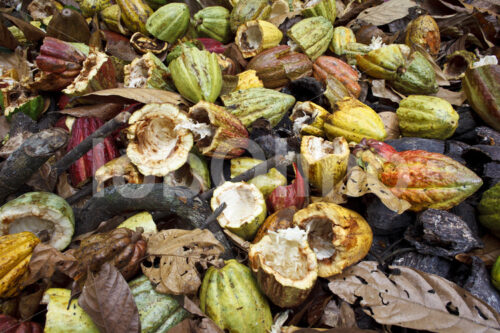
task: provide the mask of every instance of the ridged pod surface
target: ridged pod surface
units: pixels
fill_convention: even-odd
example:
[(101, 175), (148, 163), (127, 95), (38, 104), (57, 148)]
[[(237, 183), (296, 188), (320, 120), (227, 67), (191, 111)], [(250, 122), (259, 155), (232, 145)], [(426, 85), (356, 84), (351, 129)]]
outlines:
[(499, 211), (500, 203), (500, 183), (498, 183), (483, 193), (481, 200), (478, 206), (479, 216), (479, 220), (481, 224), (492, 231), (495, 235), (500, 236), (500, 209)]
[(333, 25), (336, 18), (336, 0), (321, 0), (319, 1), (308, 1), (315, 4), (308, 6), (306, 3), (306, 7), (302, 10), (302, 14), (306, 17), (310, 17), (321, 16), (327, 18)]
[(209, 6), (197, 12), (193, 17), (196, 31), (202, 37), (212, 38), (223, 43), (228, 43), (233, 35), (231, 31), (229, 20), (230, 16), (229, 10), (221, 6)]
[(189, 24), (190, 14), (188, 6), (183, 3), (171, 3), (161, 7), (157, 10), (148, 18), (145, 26), (147, 31), (148, 32), (155, 37), (166, 42), (171, 43), (175, 42), (178, 38), (182, 37), (186, 32)]
[(270, 329), (273, 322), (272, 315), (267, 301), (259, 289), (258, 285), (249, 268), (233, 259), (225, 261), (225, 267), (218, 269), (212, 266), (206, 272), (200, 291), (200, 308), (205, 313), (223, 330), (227, 330), (232, 333), (265, 333)]
[[(357, 66), (366, 74), (376, 78), (390, 80), (396, 79), (398, 72), (405, 64), (405, 57), (401, 50), (400, 44), (391, 44), (371, 51), (364, 55), (356, 55)], [(408, 48), (405, 44), (403, 48)]]
[(337, 58), (328, 56), (321, 56), (314, 62), (313, 67), (313, 74), (316, 79), (320, 81), (326, 81), (327, 77), (330, 75), (337, 79), (351, 92), (354, 97), (358, 98), (361, 92), (361, 88), (358, 82), (359, 73), (349, 65), (343, 61)]
[(436, 76), (435, 71), (430, 63), (420, 52), (417, 51), (410, 55), (410, 56), (405, 67), (402, 71), (402, 73), (398, 73), (395, 80), (391, 82), (395, 89), (404, 94), (420, 94), (424, 95), (429, 94), (433, 94), (437, 92), (439, 87), (436, 81)]
[(305, 18), (292, 26), (287, 32), (288, 37), (296, 44), (297, 44), (304, 53), (313, 61), (323, 54), (327, 50), (333, 35), (333, 25), (329, 20), (321, 16)]
[(341, 26), (334, 28), (332, 40), (330, 46), (330, 50), (339, 56), (344, 54), (344, 50), (349, 43), (355, 43), (356, 41), (355, 35), (353, 31), (349, 28)]
[(246, 0), (244, 1), (238, 1), (236, 5), (233, 8), (230, 17), (230, 24), (232, 32), (236, 32), (239, 26), (250, 20), (266, 20), (269, 16), (271, 12), (271, 6), (267, 0)]
[(146, 23), (148, 19), (153, 13), (153, 11), (144, 0), (116, 0), (116, 3), (120, 6), (121, 12), (121, 18), (126, 28), (133, 32), (140, 32), (144, 34), (148, 34), (146, 27)]

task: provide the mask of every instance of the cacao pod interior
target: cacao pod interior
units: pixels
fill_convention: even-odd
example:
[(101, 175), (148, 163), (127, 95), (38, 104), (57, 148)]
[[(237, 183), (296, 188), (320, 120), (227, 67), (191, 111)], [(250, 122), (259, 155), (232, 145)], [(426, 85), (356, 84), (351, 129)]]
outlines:
[(315, 218), (308, 221), (307, 229), (308, 231), (308, 242), (313, 249), (316, 254), (317, 259), (320, 260), (331, 258), (335, 252), (335, 248), (332, 242), (334, 237), (332, 229), (332, 224), (330, 220), (326, 218)]
[(245, 31), (241, 33), (241, 47), (247, 51), (253, 51), (258, 49), (261, 44), (262, 40), (262, 34), (260, 28), (258, 24), (254, 25), (249, 25)]
[(209, 147), (212, 140), (216, 130), (216, 127), (211, 124), (208, 112), (201, 106), (192, 109), (190, 113), (190, 118), (196, 122), (189, 128), (192, 132), (199, 148)]
[(225, 202), (227, 206), (219, 218), (221, 223), (221, 225), (229, 227), (238, 227), (247, 220), (252, 218), (256, 215), (256, 211), (260, 209), (256, 199), (255, 192), (249, 185), (235, 184), (233, 186), (229, 186), (217, 196), (217, 200), (221, 202)]
[(330, 154), (340, 155), (345, 153), (345, 149), (344, 145), (339, 144), (335, 144), (331, 142), (318, 137), (311, 137), (309, 140), (308, 149), (310, 156), (313, 160), (319, 160), (326, 156)]
[(132, 67), (129, 75), (128, 80), (125, 85), (126, 88), (145, 88), (148, 77), (148, 67), (146, 61), (141, 57)]

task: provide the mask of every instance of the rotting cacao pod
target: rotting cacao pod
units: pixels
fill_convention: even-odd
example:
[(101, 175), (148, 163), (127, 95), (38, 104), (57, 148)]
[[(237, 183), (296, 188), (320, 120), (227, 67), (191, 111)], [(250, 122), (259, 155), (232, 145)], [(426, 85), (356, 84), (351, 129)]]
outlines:
[(369, 171), (373, 170), (381, 181), (396, 196), (409, 202), (413, 211), (419, 211), (429, 208), (447, 210), (457, 205), (478, 190), (482, 184), (482, 179), (473, 172), (458, 162), (447, 156), (437, 153), (432, 153), (422, 150), (416, 150), (397, 152), (391, 145), (372, 139), (361, 141), (354, 152), (355, 156), (367, 165)]
[(325, 82), (329, 75), (334, 77), (340, 81), (351, 93), (354, 97), (358, 98), (361, 92), (361, 88), (358, 83), (359, 73), (349, 65), (341, 60), (337, 58), (328, 56), (321, 56), (314, 62), (313, 67), (313, 74), (315, 78), (319, 81)]
[(405, 40), (405, 44), (410, 47), (414, 44), (419, 45), (424, 48), (433, 55), (437, 55), (440, 49), (441, 40), (440, 39), (440, 33), (439, 28), (435, 20), (429, 15), (422, 15), (411, 21), (408, 25)]
[(263, 81), (265, 88), (277, 88), (285, 86), (292, 81), (302, 77), (309, 76), (312, 74), (312, 63), (306, 55), (296, 52), (292, 52), (290, 46), (286, 45), (280, 45), (264, 51), (253, 58), (248, 64), (246, 68), (257, 71), (257, 76)]
[(483, 121), (496, 130), (500, 132), (500, 65), (487, 65), (467, 70), (465, 75), (462, 79), (462, 87), (466, 94), (469, 103), (477, 114), (481, 117)]
[(269, 22), (261, 20), (251, 20), (253, 21), (248, 21), (239, 26), (236, 34), (235, 43), (238, 47), (245, 58), (253, 57), (264, 50), (277, 46), (283, 37), (282, 33), (276, 26)]
[(257, 76), (257, 72), (255, 70), (249, 69), (245, 71), (238, 74), (238, 83), (236, 87), (233, 91), (242, 90), (252, 88), (259, 88), (264, 87), (264, 85), (260, 78)]
[(329, 112), (320, 106), (312, 102), (309, 101), (305, 102), (297, 102), (294, 107), (291, 115), (290, 116), (290, 120), (294, 122), (293, 125), (293, 129), (294, 133), (304, 135), (312, 135), (322, 137), (324, 136), (324, 123), (326, 119), (330, 114)]
[(159, 56), (167, 51), (168, 43), (165, 42), (158, 39), (149, 37), (139, 32), (137, 32), (132, 35), (130, 39), (130, 43), (135, 50), (140, 53), (143, 54), (150, 52)]
[(141, 57), (133, 60), (131, 64), (125, 66), (124, 71), (124, 86), (128, 88), (148, 88), (173, 91), (174, 89), (169, 70), (161, 61), (161, 60), (152, 53), (148, 52)]
[(108, 162), (95, 171), (94, 178), (97, 183), (96, 191), (100, 191), (111, 184), (115, 178), (120, 178), (126, 181), (126, 183), (132, 183), (139, 184), (143, 182), (143, 176), (136, 167), (130, 160), (127, 155), (123, 155)]
[(7, 333), (42, 333), (44, 328), (38, 323), (30, 321), (20, 321), (17, 319), (8, 315), (0, 314), (0, 332)]
[(252, 275), (251, 269), (233, 259), (225, 262), (225, 266), (221, 269), (211, 266), (206, 273), (200, 291), (200, 308), (206, 314), (222, 329), (232, 332), (246, 333), (265, 332), (270, 329), (273, 321), (269, 305), (266, 299), (259, 289), (256, 281)]

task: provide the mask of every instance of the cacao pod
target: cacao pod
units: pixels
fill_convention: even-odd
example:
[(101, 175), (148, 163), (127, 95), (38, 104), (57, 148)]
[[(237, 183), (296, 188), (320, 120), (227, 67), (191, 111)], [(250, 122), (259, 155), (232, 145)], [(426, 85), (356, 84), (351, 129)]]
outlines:
[[(447, 156), (437, 153), (433, 153), (422, 150), (417, 150), (397, 152), (392, 146), (376, 140), (371, 139), (363, 141), (355, 151), (355, 155), (363, 162), (367, 164), (369, 169), (375, 169), (379, 178), (383, 184), (387, 186), (394, 195), (409, 202), (413, 211), (419, 211), (430, 208), (446, 210), (457, 205), (471, 195), (481, 187), (483, 181), (476, 174), (458, 162)], [(373, 152), (376, 158), (379, 162), (373, 162)]]
[(271, 7), (268, 0), (248, 0), (244, 1), (239, 1), (233, 8), (230, 17), (230, 26), (232, 31), (235, 32), (237, 31), (238, 27), (248, 21), (255, 20), (266, 20), (269, 16), (271, 12)]
[(212, 266), (206, 272), (200, 291), (200, 308), (206, 314), (223, 330), (227, 330), (232, 333), (248, 333), (265, 332), (270, 329), (273, 321), (271, 312), (267, 301), (261, 292), (249, 268), (233, 259), (225, 261), (225, 267), (218, 269)]
[(45, 99), (41, 96), (35, 96), (31, 97), (21, 97), (19, 98), (8, 106), (4, 108), (4, 115), (9, 121), (12, 119), (13, 115), (19, 112), (25, 113), (27, 115), (32, 119), (36, 121), (41, 115), (45, 108)]
[(310, 76), (312, 72), (312, 64), (308, 57), (301, 53), (290, 51), (290, 46), (286, 45), (280, 45), (264, 51), (253, 58), (248, 64), (246, 68), (250, 70), (255, 70), (266, 88), (277, 88), (285, 86), (292, 81), (306, 76)]
[(312, 17), (301, 20), (290, 28), (287, 32), (288, 37), (313, 61), (323, 54), (327, 49), (333, 35), (333, 25), (329, 20), (321, 16), (316, 17)]
[(411, 21), (408, 25), (405, 40), (405, 44), (410, 47), (414, 44), (420, 45), (422, 47), (432, 55), (437, 55), (440, 49), (440, 45), (441, 41), (439, 28), (435, 20), (429, 15), (422, 15)]
[(45, 333), (58, 333), (62, 332), (83, 333), (99, 333), (99, 330), (90, 317), (78, 304), (78, 300), (71, 297), (71, 292), (69, 289), (51, 288), (46, 290), (42, 299), (42, 304), (47, 304), (46, 320), (44, 330)]
[(150, 52), (154, 54), (161, 55), (166, 53), (168, 47), (168, 43), (155, 38), (151, 38), (139, 32), (137, 32), (132, 35), (130, 39), (130, 43), (135, 50), (140, 53), (143, 54)]
[(294, 107), (290, 119), (294, 122), (293, 127), (294, 133), (298, 134), (307, 135), (312, 135), (322, 137), (324, 136), (324, 123), (326, 119), (330, 114), (329, 112), (320, 106), (312, 102), (309, 101), (305, 102), (297, 102)]
[(140, 58), (135, 58), (131, 64), (125, 66), (124, 71), (124, 84), (126, 88), (148, 88), (174, 91), (173, 84), (171, 81), (170, 70), (164, 65), (162, 61), (151, 52), (148, 52)]
[(231, 40), (232, 34), (229, 21), (230, 15), (229, 10), (221, 6), (209, 6), (197, 12), (193, 17), (195, 24), (195, 28), (198, 34), (202, 37), (208, 37), (223, 43), (227, 43)]
[(499, 289), (500, 291), (500, 256), (498, 256), (493, 267), (492, 268), (491, 275), (491, 279), (492, 283), (498, 291)]
[(495, 235), (500, 236), (500, 212), (498, 208), (500, 204), (500, 183), (498, 183), (483, 193), (481, 200), (477, 208), (479, 212), (479, 220), (481, 224), (493, 232)]
[(148, 30), (146, 28), (146, 23), (149, 17), (153, 14), (153, 10), (142, 0), (116, 0), (116, 2), (119, 6), (121, 11), (121, 18), (126, 28), (132, 32), (139, 32), (143, 34), (148, 34)]
[(301, 165), (310, 183), (324, 194), (326, 194), (333, 188), (335, 184), (342, 180), (346, 173), (348, 161), (350, 153), (347, 141), (342, 137), (335, 138), (332, 142), (313, 136), (303, 136), (301, 144)]
[(332, 39), (330, 46), (330, 50), (337, 55), (343, 55), (346, 47), (350, 43), (355, 43), (356, 39), (354, 33), (350, 28), (340, 26), (335, 28), (334, 29)]
[(94, 178), (97, 184), (96, 191), (100, 191), (111, 184), (115, 178), (119, 178), (126, 183), (130, 183), (139, 184), (143, 183), (143, 176), (135, 166), (130, 160), (127, 155), (123, 155), (108, 162), (95, 171)]
[(409, 49), (406, 45), (396, 44), (390, 44), (392, 45), (383, 46), (377, 49), (371, 51), (364, 55), (356, 55), (357, 64), (362, 71), (371, 76), (376, 78), (390, 80), (396, 79), (398, 73), (405, 64), (405, 53), (409, 53)]
[(79, 1), (78, 1), (80, 8), (81, 11), (84, 17), (92, 17), (97, 13), (99, 13), (106, 8), (112, 5), (110, 0), (81, 0)]
[(374, 138), (383, 141), (387, 134), (383, 123), (379, 115), (371, 108), (359, 101), (353, 98), (347, 97), (337, 103), (338, 110), (328, 117), (324, 125), (324, 129), (326, 134), (329, 139), (342, 136), (348, 141), (360, 142), (364, 138)]
[(411, 54), (409, 59), (407, 61), (407, 65), (398, 72), (395, 80), (391, 82), (395, 89), (404, 94), (432, 94), (438, 92), (438, 86), (436, 79), (435, 71), (430, 63), (421, 53), (417, 51)]
[(251, 69), (249, 69), (245, 71), (238, 74), (238, 83), (234, 91), (247, 89), (252, 88), (259, 88), (264, 87), (263, 83), (259, 78), (256, 71)]
[(466, 94), (468, 102), (483, 121), (496, 130), (500, 132), (500, 65), (487, 65), (467, 70), (465, 75), (462, 79), (462, 87)]
[(69, 244), (73, 235), (75, 221), (73, 211), (70, 205), (62, 198), (52, 193), (46, 192), (28, 192), (4, 204), (0, 209), (0, 235), (14, 234), (27, 231), (37, 234), (43, 230), (48, 231), (48, 245), (52, 246), (59, 250), (66, 248)]
[(411, 95), (401, 101), (397, 113), (400, 129), (403, 136), (412, 137), (418, 137), (444, 140), (452, 136), (458, 126), (459, 115), (453, 108), (449, 102), (441, 98), (431, 96)]
[(318, 265), (315, 254), (309, 246), (307, 242), (307, 233), (297, 228), (289, 228), (276, 231), (269, 231), (258, 243), (250, 245), (249, 258), (250, 266), (258, 282), (260, 288), (269, 298), (273, 303), (281, 307), (293, 307), (302, 303), (310, 293), (314, 286), (317, 279)]
[(127, 136), (129, 143), (127, 147), (127, 155), (131, 161), (139, 170), (144, 176), (153, 175), (159, 177), (165, 176), (169, 173), (178, 169), (187, 161), (189, 153), (193, 145), (193, 135), (186, 129), (178, 126), (189, 122), (188, 118), (185, 114), (172, 104), (147, 104), (142, 108), (133, 113), (129, 120), (129, 127), (127, 130)]
[(171, 3), (161, 7), (152, 14), (147, 20), (146, 25), (146, 29), (150, 34), (159, 39), (170, 43), (174, 42), (186, 33), (189, 23), (190, 14), (188, 6), (183, 3)]
[(251, 88), (249, 89), (236, 91), (221, 97), (224, 104), (227, 110), (234, 115), (248, 128), (256, 120), (262, 117), (269, 121), (272, 127), (276, 126), (287, 111), (292, 107), (295, 102), (295, 98), (293, 96), (275, 91), (270, 89), (262, 88)]
[(0, 297), (4, 298), (16, 296), (20, 292), (23, 281), (27, 278), (28, 266), (34, 248), (40, 241), (33, 233), (25, 231), (23, 232), (7, 235), (0, 236)]
[(293, 216), (297, 210), (296, 207), (291, 206), (277, 211), (272, 214), (268, 217), (266, 219), (259, 229), (253, 241), (253, 245), (258, 242), (270, 231), (277, 231), (281, 229), (287, 229), (293, 227)]
[(327, 76), (326, 81), (326, 90), (324, 91), (324, 95), (328, 100), (332, 108), (339, 102), (343, 100), (344, 98), (349, 97), (354, 97), (350, 91), (346, 87), (343, 83), (333, 76)]
[(219, 95), (222, 87), (222, 73), (215, 53), (211, 53), (207, 51), (201, 51), (196, 48), (186, 46), (182, 43), (181, 48), (181, 55), (170, 62), (169, 67), (175, 86), (182, 96), (194, 103), (204, 100), (210, 102), (214, 102)]
[(189, 117), (194, 121), (192, 130), (198, 147), (203, 155), (218, 158), (230, 159), (239, 156), (244, 153), (245, 149), (248, 145), (248, 132), (240, 120), (220, 106), (209, 102), (201, 101), (189, 109)]
[(373, 237), (372, 231), (369, 225), (363, 217), (356, 212), (333, 203), (319, 202), (311, 204), (305, 208), (298, 211), (293, 218), (293, 224), (303, 229), (308, 230), (308, 241), (309, 245), (315, 252), (318, 262), (318, 275), (321, 277), (329, 277), (340, 273), (349, 266), (354, 264), (362, 259), (367, 255), (372, 243)]
[(138, 228), (142, 228), (144, 233), (154, 233), (158, 232), (157, 228), (152, 216), (149, 212), (141, 212), (130, 217), (120, 224), (117, 228), (127, 228), (134, 231)]
[(263, 195), (255, 185), (242, 182), (235, 183), (231, 182), (226, 182), (216, 188), (211, 199), (211, 206), (212, 210), (216, 210), (221, 204), (225, 202), (227, 206), (224, 210), (217, 218), (218, 222), (222, 227), (227, 229), (244, 239), (251, 241), (255, 235), (260, 225), (263, 223), (267, 213), (266, 204)]
[(307, 196), (306, 193), (306, 186), (303, 178), (295, 163), (292, 163), (295, 175), (295, 178), (292, 183), (286, 186), (277, 186), (274, 190), (269, 196), (267, 200), (268, 205), (269, 209), (273, 212), (279, 210), (289, 207), (295, 207), (299, 209), (303, 207), (305, 201)]
[(148, 278), (143, 275), (128, 283), (138, 309), (141, 323), (141, 333), (161, 333), (166, 332), (190, 315), (177, 301), (176, 299), (169, 295), (156, 292)]
[(91, 51), (83, 63), (82, 68), (78, 76), (74, 79), (72, 83), (63, 90), (64, 93), (71, 96), (81, 96), (96, 91), (113, 88), (117, 87), (117, 72), (111, 58), (104, 53), (97, 51)]
[[(96, 170), (108, 162), (119, 156), (119, 153), (114, 140), (110, 137), (106, 137), (103, 142), (96, 145), (78, 160), (69, 167), (69, 174), (72, 185), (76, 187), (81, 187), (89, 181), (93, 176)], [(67, 152), (71, 151), (85, 139), (99, 128), (105, 123), (102, 119), (93, 117), (94, 118), (81, 117), (83, 118), (77, 118), (73, 123), (71, 131), (71, 136), (67, 146)]]
[(327, 18), (333, 25), (336, 18), (336, 0), (322, 0), (318, 1), (312, 0), (305, 4), (304, 8), (301, 13), (306, 17), (310, 17), (321, 16)]
[(350, 92), (354, 97), (358, 98), (361, 92), (361, 88), (358, 83), (359, 73), (346, 63), (339, 59), (334, 57), (325, 56), (321, 56), (314, 62), (313, 67), (313, 74), (315, 78), (319, 81), (325, 82), (329, 75), (334, 77), (340, 81)]
[(104, 22), (108, 28), (110, 30), (123, 35), (129, 35), (130, 31), (122, 25), (122, 21), (121, 19), (122, 15), (120, 6), (118, 4), (114, 4), (107, 7), (100, 11), (100, 17)]
[(37, 323), (29, 321), (20, 321), (13, 317), (4, 314), (0, 314), (0, 332), (5, 333), (42, 333), (43, 329), (41, 325)]
[(280, 42), (283, 36), (282, 32), (274, 25), (272, 23), (261, 20), (251, 20), (253, 21), (248, 21), (238, 27), (236, 35), (235, 43), (238, 47), (245, 58), (253, 57), (264, 50), (277, 46)]
[[(249, 180), (247, 183), (255, 185), (264, 196), (266, 199), (278, 186), (285, 185), (287, 181), (286, 177), (282, 174), (275, 168), (271, 168), (266, 174), (259, 175)], [(255, 159), (248, 157), (242, 157), (231, 159), (230, 166), (231, 179), (235, 177), (265, 161)]]

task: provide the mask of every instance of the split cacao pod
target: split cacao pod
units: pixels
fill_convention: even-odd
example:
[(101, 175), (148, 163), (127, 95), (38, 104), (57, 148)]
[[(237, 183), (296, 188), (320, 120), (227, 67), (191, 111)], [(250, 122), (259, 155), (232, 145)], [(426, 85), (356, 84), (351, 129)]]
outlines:
[(316, 17), (312, 17), (304, 19), (293, 25), (287, 32), (288, 37), (313, 61), (323, 54), (327, 50), (333, 35), (333, 25), (329, 20), (321, 16)]
[(302, 15), (306, 17), (321, 16), (327, 18), (333, 25), (336, 18), (336, 0), (326, 0), (314, 1), (314, 0), (307, 3), (302, 11)]
[(267, 0), (246, 0), (244, 1), (238, 1), (236, 5), (232, 9), (230, 17), (230, 26), (232, 31), (235, 32), (237, 31), (238, 27), (248, 21), (255, 20), (266, 20), (269, 16), (271, 12), (271, 6)]
[(340, 81), (351, 93), (354, 97), (358, 98), (361, 92), (361, 88), (358, 82), (359, 73), (349, 65), (343, 61), (337, 58), (328, 56), (321, 56), (314, 62), (313, 67), (313, 74), (315, 78), (319, 81), (325, 82), (329, 75), (334, 77)]

